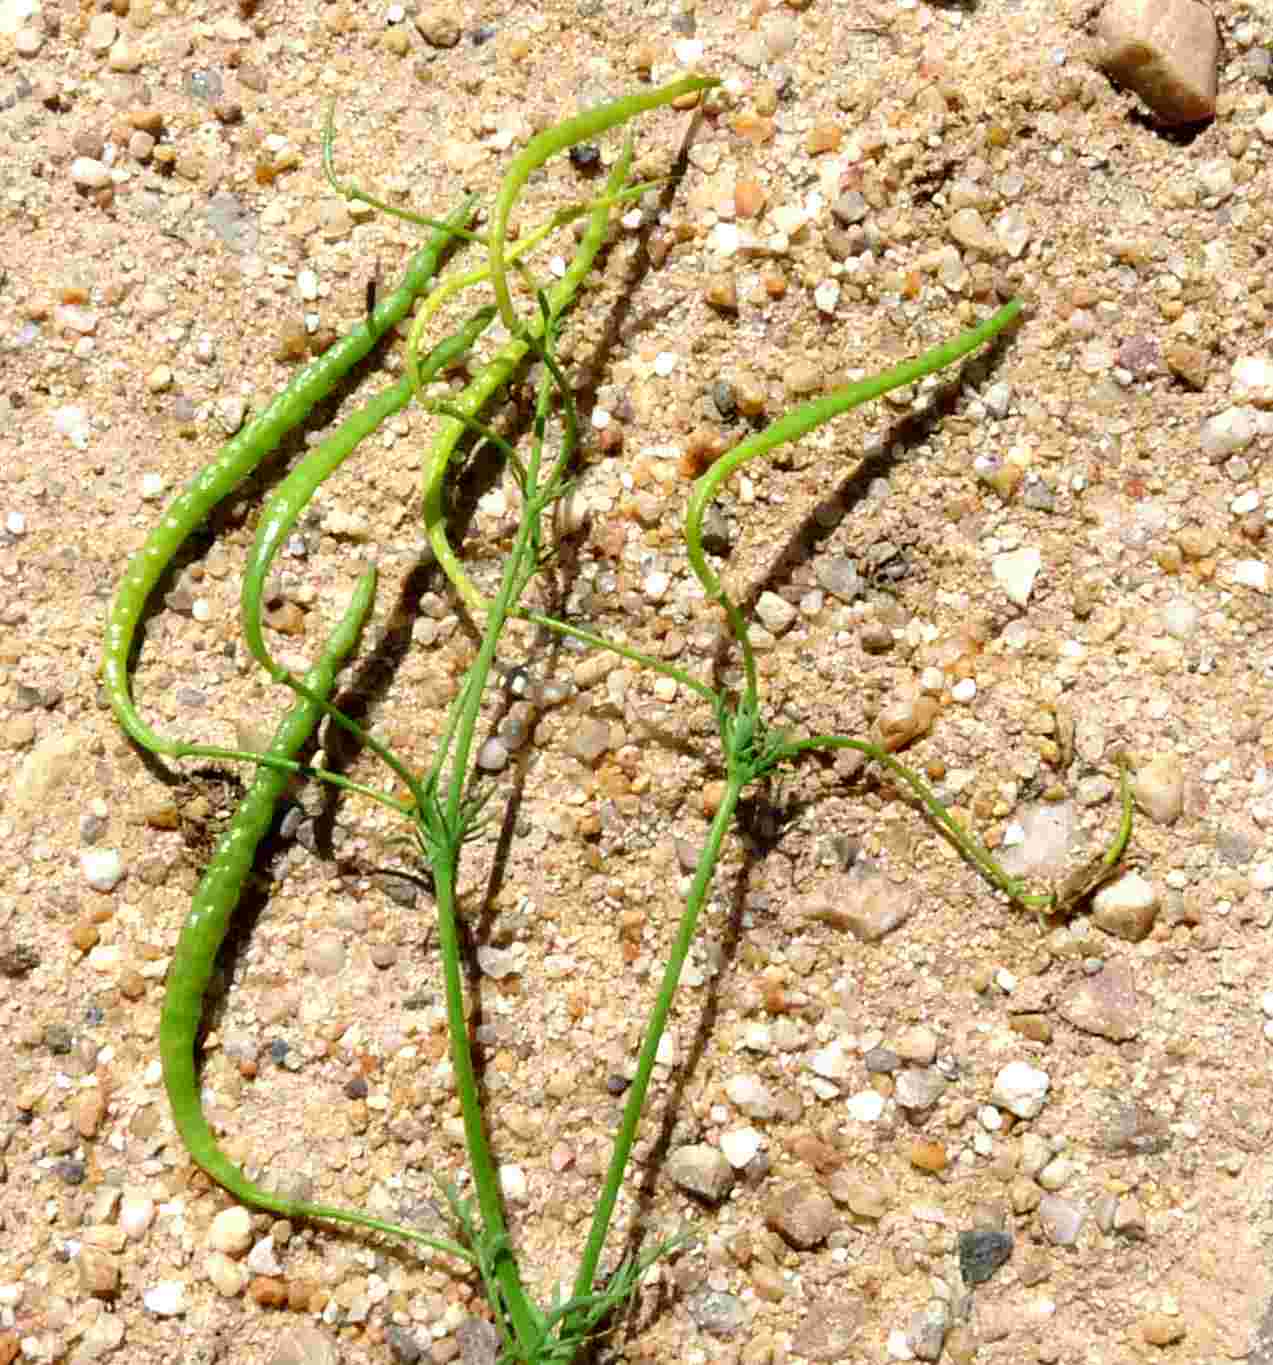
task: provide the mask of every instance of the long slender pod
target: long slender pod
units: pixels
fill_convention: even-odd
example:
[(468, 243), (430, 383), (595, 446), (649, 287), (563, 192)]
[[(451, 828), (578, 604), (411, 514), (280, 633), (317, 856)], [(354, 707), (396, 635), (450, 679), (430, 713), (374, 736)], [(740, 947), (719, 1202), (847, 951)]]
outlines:
[(719, 579), (709, 565), (702, 547), (702, 519), (722, 483), (743, 464), (782, 445), (799, 439), (827, 421), (892, 390), (917, 381), (957, 361), (999, 333), (1021, 313), (1024, 304), (1015, 298), (984, 322), (912, 360), (864, 380), (843, 387), (801, 406), (721, 455), (695, 483), (686, 511), (686, 537), (689, 562), (711, 601), (723, 601), (725, 594)]
[[(406, 406), (415, 391), (415, 376), (405, 374), (397, 383), (376, 396), (315, 449), (284, 479), (266, 503), (244, 576), (241, 594), (241, 623), (250, 652), (276, 681), (284, 682), (306, 697), (379, 757), (404, 782), (418, 805), (423, 795), (417, 779), (392, 751), (278, 664), (268, 650), (262, 627), (261, 608), (266, 578), (277, 551), (317, 489), (382, 422)], [(495, 314), (493, 304), (482, 309), (460, 330), (437, 345), (424, 362), (424, 372), (430, 377), (467, 352)]]
[[(128, 668), (133, 641), (148, 598), (182, 544), (220, 502), (331, 392), (341, 378), (369, 352), (380, 336), (401, 321), (434, 274), (452, 235), (447, 231), (438, 231), (413, 259), (400, 286), (388, 296), (342, 340), (303, 369), (266, 409), (223, 447), (218, 457), (203, 469), (172, 502), (128, 564), (107, 617), (102, 668), (106, 691), (118, 723), (134, 741), (151, 751), (178, 757), (194, 752), (191, 747), (159, 734), (142, 720), (131, 693)], [(447, 221), (460, 226), (470, 221), (475, 199), (468, 197)]]
[[(425, 466), (424, 523), (435, 558), (470, 611), (480, 619), (488, 605), (463, 568), (446, 535), (445, 473), (466, 426), (462, 418), (446, 418), (440, 427)], [(633, 153), (631, 141), (627, 140), (608, 177), (605, 191), (588, 216), (587, 225), (574, 256), (563, 277), (547, 292), (549, 316), (555, 319), (569, 306), (603, 245), (608, 226), (610, 201), (618, 192), (630, 169)], [(536, 339), (543, 338), (544, 318), (538, 313), (520, 337), (514, 337), (450, 405), (465, 417), (474, 417), (515, 372)]]
[(719, 84), (718, 78), (692, 75), (683, 77), (653, 91), (625, 96), (567, 119), (535, 136), (511, 164), (502, 182), (493, 212), (490, 236), (490, 263), (492, 283), (502, 319), (511, 332), (518, 335), (521, 325), (514, 310), (508, 284), (506, 246), (508, 222), (513, 204), (535, 170), (556, 154), (628, 121), (639, 114), (665, 105), (684, 95), (709, 89)]
[[(277, 803), (289, 779), (289, 774), (261, 765), (219, 844), (197, 889), (173, 955), (161, 1017), (159, 1040), (165, 1086), (178, 1133), (191, 1157), (238, 1200), (289, 1217), (313, 1217), (342, 1222), (408, 1238), (441, 1251), (471, 1259), (469, 1253), (455, 1245), (359, 1212), (282, 1197), (255, 1184), (231, 1161), (218, 1144), (202, 1108), (195, 1064), (195, 1047), (204, 998), (219, 950), (249, 875), (259, 843), (269, 829)], [(354, 645), (374, 598), (375, 572), (371, 568), (362, 575), (346, 611), (316, 665), (306, 674), (305, 684), (316, 696), (327, 697), (341, 664)], [(322, 707), (302, 697), (284, 717), (267, 752), (276, 758), (292, 760), (321, 718)]]
[[(274, 490), (265, 502), (244, 575), (241, 593), (241, 618), (246, 643), (254, 658), (277, 680), (287, 672), (274, 660), (267, 647), (261, 623), (261, 605), (266, 579), (276, 554), (317, 489), (381, 423), (407, 406), (414, 392), (413, 377), (405, 374), (396, 384), (378, 394), (305, 457)], [(461, 329), (435, 346), (422, 363), (420, 372), (425, 383), (467, 353), (495, 314), (493, 305), (479, 310)]]

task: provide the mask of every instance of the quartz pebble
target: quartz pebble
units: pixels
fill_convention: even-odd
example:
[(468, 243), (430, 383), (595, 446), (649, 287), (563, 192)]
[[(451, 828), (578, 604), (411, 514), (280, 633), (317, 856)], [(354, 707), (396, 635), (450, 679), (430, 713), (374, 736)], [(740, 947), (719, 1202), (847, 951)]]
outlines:
[(121, 1228), (129, 1239), (135, 1241), (140, 1239), (150, 1227), (155, 1215), (155, 1202), (147, 1196), (134, 1192), (125, 1191), (120, 1205), (119, 1222)]
[(106, 893), (113, 891), (123, 878), (125, 873), (123, 859), (118, 850), (105, 848), (87, 848), (80, 853), (81, 868), (86, 881), (93, 889)]
[(1231, 373), (1233, 397), (1263, 408), (1273, 407), (1273, 357), (1252, 355), (1239, 357), (1233, 362)]
[(1218, 36), (1215, 20), (1210, 9), (1196, 0), (1108, 0), (1097, 20), (1097, 36), (1101, 45), (1100, 64), (1113, 77), (1136, 92), (1162, 121), (1171, 124), (1195, 122), (1213, 116), (1216, 109)]
[(111, 172), (109, 167), (102, 162), (89, 157), (77, 157), (71, 162), (70, 173), (73, 184), (84, 189), (99, 189), (111, 184)]
[(165, 1317), (179, 1316), (186, 1311), (185, 1284), (181, 1281), (164, 1281), (145, 1291), (143, 1301), (145, 1308), (156, 1316)]
[(1027, 605), (1037, 576), (1041, 569), (1042, 561), (1040, 552), (1031, 546), (996, 556), (991, 565), (993, 577), (1013, 603), (1023, 607)]
[(874, 1122), (879, 1120), (884, 1112), (885, 1102), (884, 1097), (874, 1090), (866, 1090), (855, 1093), (846, 1101), (846, 1108), (850, 1118), (862, 1122)]
[(1033, 1118), (1041, 1112), (1050, 1084), (1050, 1079), (1047, 1073), (1033, 1067), (1028, 1062), (1020, 1061), (1011, 1063), (1001, 1069), (996, 1078), (991, 1097), (993, 1103), (1022, 1118)]
[(1155, 755), (1137, 771), (1133, 789), (1136, 803), (1151, 819), (1160, 824), (1172, 824), (1180, 817), (1183, 807), (1185, 780), (1183, 763), (1175, 754), (1160, 753)]
[(720, 1135), (720, 1149), (733, 1169), (743, 1169), (760, 1152), (762, 1139), (760, 1133), (749, 1127), (728, 1130)]

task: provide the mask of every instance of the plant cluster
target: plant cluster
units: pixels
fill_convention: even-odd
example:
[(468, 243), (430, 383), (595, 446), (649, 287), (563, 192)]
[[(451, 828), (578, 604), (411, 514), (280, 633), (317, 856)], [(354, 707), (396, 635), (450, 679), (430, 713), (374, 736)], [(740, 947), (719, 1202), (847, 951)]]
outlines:
[[(613, 208), (650, 188), (627, 183), (633, 153), (630, 138), (597, 198), (568, 208), (513, 243), (508, 235), (513, 209), (531, 174), (551, 157), (652, 109), (715, 85), (708, 77), (690, 76), (570, 118), (532, 139), (507, 170), (484, 235), (474, 230), (475, 204), (468, 198), (445, 220), (412, 218), (433, 233), (402, 280), (344, 339), (303, 370), (171, 503), (125, 570), (107, 622), (103, 672), (112, 707), (124, 731), (150, 754), (251, 763), (256, 773), (194, 896), (169, 972), (160, 1036), (165, 1083), (177, 1129), (192, 1158), (239, 1200), (285, 1216), (332, 1220), (411, 1240), (466, 1265), (480, 1276), (509, 1361), (569, 1363), (636, 1289), (647, 1266), (674, 1244), (665, 1242), (627, 1260), (602, 1282), (599, 1269), (673, 997), (743, 792), (810, 751), (849, 748), (882, 765), (908, 789), (962, 854), (1007, 898), (1042, 911), (1061, 907), (1063, 894), (1030, 895), (948, 811), (920, 778), (879, 745), (839, 735), (787, 736), (767, 725), (746, 614), (724, 588), (703, 546), (703, 514), (737, 469), (863, 403), (954, 363), (1007, 329), (1022, 310), (1014, 299), (981, 325), (905, 364), (807, 403), (722, 454), (694, 485), (685, 520), (686, 556), (710, 603), (719, 604), (741, 657), (743, 683), (737, 695), (527, 604), (527, 590), (551, 553), (549, 512), (568, 490), (579, 442), (572, 386), (556, 358), (564, 319), (604, 242)], [(648, 1021), (609, 1163), (569, 1297), (545, 1306), (531, 1298), (511, 1242), (470, 1047), (456, 891), (466, 843), (479, 831), (491, 787), (474, 768), (480, 706), (508, 623), (518, 618), (660, 671), (712, 708), (726, 777)], [(361, 1213), (279, 1196), (248, 1179), (220, 1148), (202, 1110), (196, 1067), (197, 1035), (213, 963), (286, 785), (298, 774), (338, 785), (385, 805), (408, 823), (433, 889), (454, 1076), (462, 1113), (473, 1192), (470, 1201), (442, 1182), (458, 1231), (453, 1241)], [(426, 466), (423, 523), (436, 560), (481, 632), (480, 649), (461, 684), (430, 768), (420, 774), (330, 703), (334, 681), (374, 603), (375, 570), (367, 570), (318, 661), (302, 679), (292, 676), (268, 649), (261, 618), (265, 585), (274, 557), (317, 490), (378, 426), (416, 399), (442, 419)], [(182, 743), (159, 734), (143, 720), (132, 695), (128, 669), (148, 600), (187, 537), (424, 297), (410, 330), (405, 373), (302, 458), (266, 499), (242, 582), (242, 634), (249, 652), (271, 678), (290, 687), (297, 697), (264, 753)], [(462, 439), (469, 434), (497, 449), (518, 481), (521, 497), (519, 524), (494, 594), (485, 598), (470, 579), (447, 534), (447, 477)], [(298, 757), (324, 714), (382, 760), (401, 785), (395, 794), (307, 764)], [(481, 417), (529, 357), (540, 373), (528, 450), (523, 455)], [(498, 315), (510, 339), (451, 403), (429, 403), (429, 381), (466, 353)], [(553, 286), (542, 289), (524, 262), (533, 248), (580, 216), (586, 220), (573, 260)], [(452, 334), (426, 351), (426, 330), (444, 302), (487, 281), (495, 295)], [(1070, 894), (1084, 893), (1115, 868), (1128, 836), (1130, 815), (1124, 779), (1124, 820), (1114, 844)], [(467, 243), (486, 253), (481, 266), (434, 281), (448, 252)], [(339, 193), (399, 213), (335, 177), (330, 120), (323, 148), (328, 179)], [(523, 278), (536, 305), (529, 317), (516, 312), (510, 277)], [(548, 451), (548, 431), (560, 430), (555, 452)]]

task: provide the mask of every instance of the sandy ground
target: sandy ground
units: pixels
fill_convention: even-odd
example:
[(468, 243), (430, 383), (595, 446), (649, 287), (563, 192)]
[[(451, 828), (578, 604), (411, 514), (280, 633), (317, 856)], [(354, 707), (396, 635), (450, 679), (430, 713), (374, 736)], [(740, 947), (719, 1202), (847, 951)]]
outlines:
[[(639, 1215), (653, 1233), (691, 1225), (699, 1240), (651, 1276), (637, 1313), (600, 1348), (605, 1360), (709, 1362), (947, 1360), (1081, 1362), (1272, 1360), (1269, 1063), (1273, 1010), (1273, 700), (1268, 663), (1268, 475), (1273, 149), (1267, 8), (1223, 0), (1218, 117), (1188, 134), (1165, 133), (1090, 63), (1085, 5), (995, 0), (969, 8), (914, 4), (462, 3), (414, 20), (383, 5), (266, 0), (254, 5), (63, 2), (0, 39), (0, 744), (8, 758), (0, 824), (0, 1361), (337, 1362), (487, 1360), (474, 1285), (401, 1249), (316, 1225), (211, 1223), (232, 1202), (193, 1167), (173, 1131), (157, 1067), (157, 1025), (169, 952), (241, 772), (145, 762), (117, 731), (97, 681), (104, 610), (124, 564), (171, 494), (293, 373), (306, 340), (356, 323), (373, 275), (391, 285), (417, 239), (412, 227), (345, 207), (323, 183), (319, 139), (326, 100), (337, 98), (341, 171), (400, 205), (444, 213), (467, 186), (489, 197), (510, 154), (540, 126), (693, 63), (726, 79), (706, 111), (662, 110), (636, 126), (639, 173), (665, 175), (688, 146), (686, 174), (622, 226), (565, 336), (590, 431), (579, 489), (589, 524), (556, 579), (578, 618), (707, 676), (718, 636), (682, 554), (680, 521), (693, 461), (812, 393), (923, 351), (1019, 293), (1029, 308), (1013, 337), (940, 383), (849, 416), (729, 485), (715, 532), (737, 590), (759, 603), (770, 718), (789, 729), (865, 734), (881, 712), (936, 712), (906, 756), (1021, 868), (1060, 876), (1102, 846), (1117, 825), (1117, 755), (1128, 754), (1144, 801), (1122, 879), (1065, 926), (1009, 909), (892, 788), (842, 762), (801, 767), (731, 838), (685, 985), (607, 1265)], [(721, 772), (710, 714), (692, 695), (511, 631), (500, 655), (563, 693), (499, 783), (498, 818), (465, 865), (488, 1112), (528, 1281), (544, 1297), (573, 1271), (650, 998)], [(203, 1096), (229, 1151), (253, 1172), (335, 1203), (427, 1218), (433, 1170), (462, 1175), (429, 896), (378, 872), (409, 857), (388, 814), (306, 788), (272, 846), (212, 1011)], [(326, 633), (366, 558), (382, 569), (378, 616), (350, 678), (379, 734), (422, 767), (475, 645), (423, 550), (418, 490), (431, 419), (399, 417), (323, 489), (276, 574), (274, 647), (299, 663)], [(299, 438), (224, 507), (149, 619), (136, 688), (154, 724), (192, 740), (253, 743), (283, 706), (237, 638), (237, 580), (261, 493), (304, 446)], [(515, 490), (496, 474), (473, 486), (465, 553), (481, 583), (492, 582), (516, 516)], [(561, 157), (529, 186), (518, 217), (527, 226), (599, 183)], [(722, 1177), (715, 1204), (684, 1190), (686, 1166)], [(367, 367), (397, 371), (401, 345)]]

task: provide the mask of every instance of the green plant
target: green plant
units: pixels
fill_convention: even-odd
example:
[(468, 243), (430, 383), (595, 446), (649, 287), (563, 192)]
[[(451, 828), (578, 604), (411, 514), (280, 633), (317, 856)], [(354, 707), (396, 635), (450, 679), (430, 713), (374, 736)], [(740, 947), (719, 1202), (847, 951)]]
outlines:
[[(506, 242), (511, 211), (530, 174), (549, 157), (643, 111), (713, 85), (709, 78), (690, 77), (568, 120), (533, 140), (512, 165), (497, 199), (489, 238), (469, 231), (470, 203), (435, 228), (427, 262), (340, 349), (338, 361), (316, 362), (175, 502), (126, 571), (108, 622), (105, 667), (109, 696), (125, 732), (153, 753), (240, 759), (258, 764), (258, 775), (200, 885), (170, 973), (161, 1037), (166, 1084), (179, 1131), (193, 1158), (240, 1199), (278, 1212), (335, 1220), (414, 1239), (477, 1269), (504, 1339), (506, 1361), (568, 1363), (635, 1289), (645, 1268), (675, 1241), (626, 1259), (603, 1285), (598, 1282), (601, 1259), (643, 1113), (659, 1044), (703, 907), (743, 792), (810, 751), (852, 747), (881, 765), (908, 788), (959, 851), (997, 888), (1022, 905), (1055, 909), (1062, 897), (1030, 895), (949, 813), (923, 781), (880, 746), (837, 734), (789, 738), (766, 725), (746, 615), (724, 590), (702, 547), (702, 515), (724, 480), (746, 460), (764, 455), (858, 405), (947, 366), (1003, 332), (1022, 312), (1015, 300), (972, 330), (902, 366), (804, 405), (722, 456), (699, 480), (689, 501), (686, 523), (687, 556), (709, 599), (722, 607), (743, 661), (745, 683), (738, 697), (579, 625), (530, 608), (523, 601), (545, 558), (545, 515), (566, 489), (578, 442), (572, 389), (556, 358), (562, 320), (602, 244), (612, 205), (645, 187), (624, 188), (632, 151), (627, 144), (601, 197), (558, 215), (514, 250)], [(461, 967), (457, 891), (464, 846), (478, 832), (490, 791), (474, 774), (473, 757), (482, 700), (506, 627), (517, 616), (665, 673), (712, 707), (727, 775), (642, 1040), (635, 1073), (569, 1298), (543, 1307), (531, 1299), (510, 1239), (473, 1061)], [(353, 1211), (279, 1198), (251, 1182), (220, 1151), (200, 1109), (194, 1065), (195, 1034), (212, 963), (286, 776), (299, 771), (370, 796), (410, 820), (419, 854), (432, 876), (452, 1060), (474, 1190), (472, 1204), (443, 1187), (460, 1233), (459, 1241), (438, 1239)], [(319, 665), (301, 681), (272, 659), (261, 624), (262, 589), (274, 553), (320, 485), (388, 414), (398, 410), (433, 372), (469, 350), (497, 309), (512, 336), (456, 401), (436, 409), (446, 418), (426, 466), (424, 521), (439, 564), (481, 628), (479, 650), (460, 687), (432, 764), (421, 776), (328, 701), (335, 673), (370, 606), (375, 577), (366, 574)], [(262, 754), (183, 744), (159, 736), (141, 720), (128, 686), (128, 655), (149, 594), (189, 532), (343, 374), (352, 355), (420, 292), (451, 236), (487, 248), (488, 263), (435, 288), (412, 331), (406, 377), (356, 414), (284, 479), (265, 507), (244, 579), (241, 622), (249, 650), (270, 676), (300, 694), (269, 750)], [(470, 581), (445, 535), (445, 479), (460, 436), (467, 430), (501, 450), (521, 485), (521, 516), (495, 592), (486, 599)], [(294, 757), (324, 711), (384, 761), (408, 792), (408, 800), (304, 765)], [(533, 289), (538, 311), (528, 320), (515, 313), (507, 273), (510, 262), (534, 285), (522, 259), (530, 244), (582, 212), (589, 220), (570, 269), (552, 290)], [(529, 452), (524, 458), (478, 416), (527, 355), (541, 363)], [(422, 358), (422, 331), (442, 300), (490, 276), (496, 300)], [(1115, 867), (1130, 831), (1130, 806), (1124, 773), (1124, 816), (1116, 842), (1093, 869), (1091, 882)], [(335, 181), (329, 124), (324, 163), (339, 192), (379, 202)], [(556, 454), (545, 451), (551, 418), (561, 425)]]

